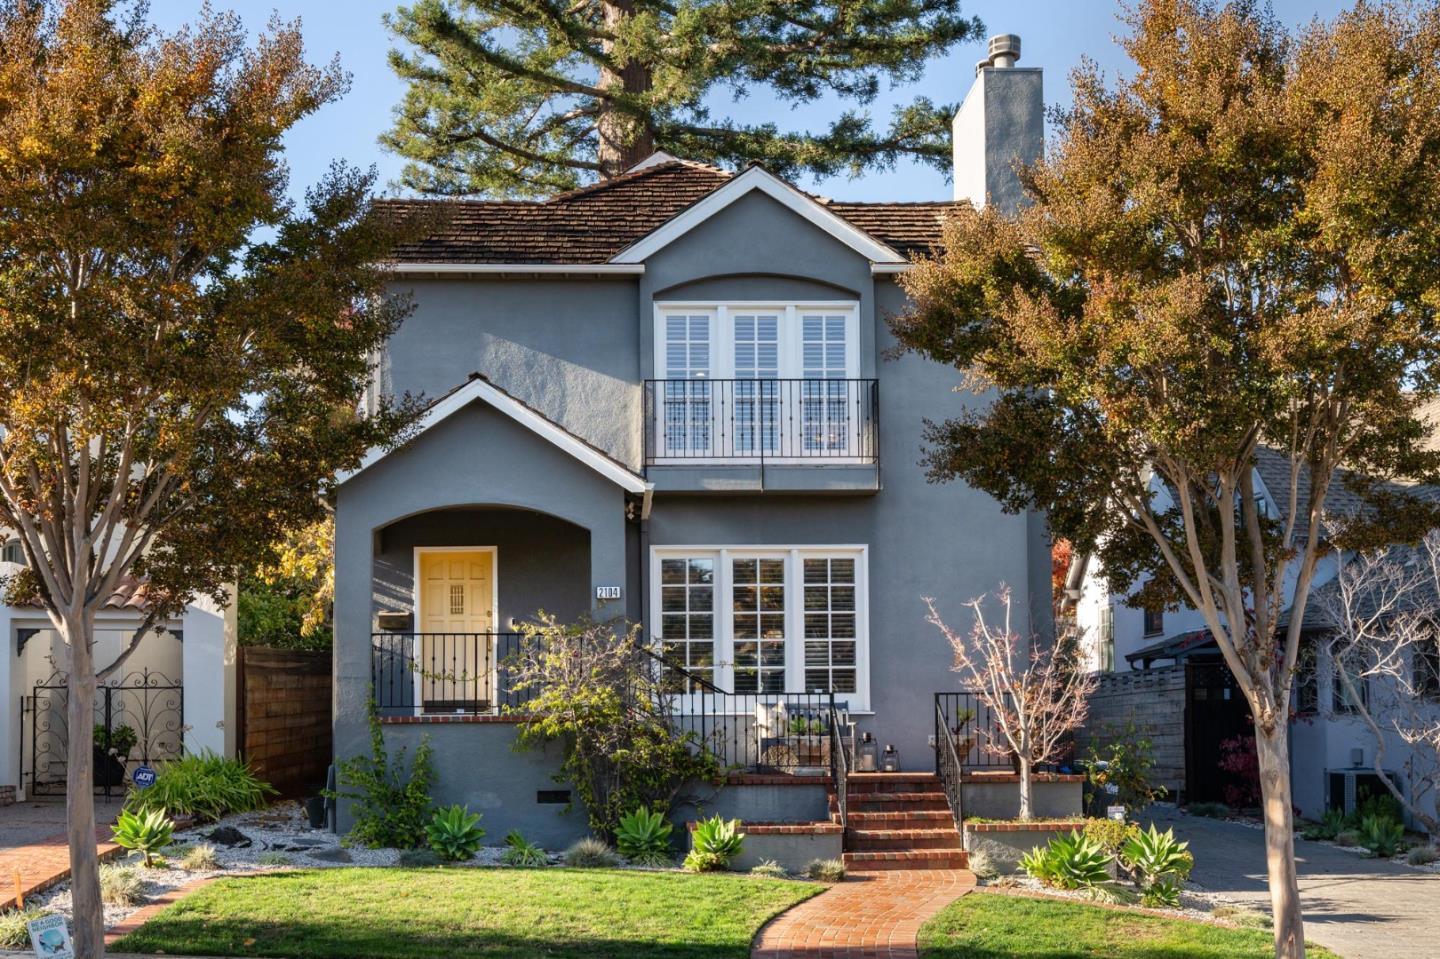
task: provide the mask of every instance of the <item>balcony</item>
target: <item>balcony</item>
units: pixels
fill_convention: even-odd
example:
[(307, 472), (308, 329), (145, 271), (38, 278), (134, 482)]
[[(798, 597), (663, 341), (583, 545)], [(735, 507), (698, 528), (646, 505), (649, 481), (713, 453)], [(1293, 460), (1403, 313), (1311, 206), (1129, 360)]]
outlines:
[(782, 491), (835, 492), (873, 492), (879, 488), (878, 381), (874, 379), (696, 379), (646, 380), (644, 385), (645, 473), (659, 491), (710, 492)]

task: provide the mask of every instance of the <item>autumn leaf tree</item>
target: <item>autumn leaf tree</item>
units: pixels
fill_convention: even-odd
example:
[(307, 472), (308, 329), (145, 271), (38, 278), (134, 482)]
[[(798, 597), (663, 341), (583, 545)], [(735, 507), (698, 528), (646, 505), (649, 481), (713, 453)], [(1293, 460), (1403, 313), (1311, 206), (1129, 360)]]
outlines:
[[(901, 346), (957, 367), (970, 387), (992, 391), (993, 402), (973, 414), (927, 427), (931, 478), (960, 479), (991, 493), (1009, 510), (1044, 509), (1054, 534), (1097, 557), (1112, 590), (1145, 607), (1187, 605), (1200, 612), (1254, 714), (1277, 956), (1300, 957), (1305, 950), (1296, 879), (1288, 753), (1288, 715), (1305, 607), (1322, 551), (1321, 513), (1339, 466), (1368, 509), (1338, 546), (1411, 538), (1435, 524), (1434, 508), (1386, 491), (1384, 478), (1435, 479), (1440, 460), (1422, 447), (1426, 429), (1417, 407), (1436, 395), (1440, 361), (1440, 7), (1369, 3), (1291, 34), (1257, 3), (1143, 0), (1127, 14), (1132, 75), (1111, 83), (1090, 63), (1072, 75), (1073, 107), (1060, 121), (1046, 158), (1022, 174), (1030, 204), (1011, 218), (991, 208), (958, 212), (945, 229), (943, 251), (904, 278), (914, 306), (892, 322)], [(1254, 464), (1262, 443), (1289, 463), (1288, 476), (1266, 490), (1281, 509), (1264, 510)], [(1293, 585), (1293, 605), (1285, 629), (1276, 630)]]
[(385, 19), (401, 45), (390, 54), (391, 66), (408, 87), (383, 143), (410, 161), (401, 177), (405, 186), (427, 193), (540, 196), (615, 176), (659, 149), (692, 160), (734, 167), (758, 159), (780, 176), (857, 174), (911, 157), (948, 172), (951, 159), (949, 128), (955, 108), (920, 97), (896, 109), (887, 129), (876, 129), (862, 110), (850, 109), (820, 132), (785, 130), (773, 122), (746, 124), (713, 112), (706, 97), (727, 87), (737, 98), (756, 91), (780, 104), (803, 105), (834, 95), (860, 107), (875, 100), (882, 79), (896, 85), (917, 80), (928, 61), (981, 34), (981, 23), (961, 13), (959, 0), (865, 0), (849, 3), (777, 0), (702, 0), (678, 5), (654, 0), (582, 0), (572, 3), (495, 0), (414, 0)]
[(198, 595), (222, 601), (240, 569), (266, 556), (283, 531), (322, 517), (321, 493), (335, 470), (354, 467), (368, 447), (392, 441), (411, 412), (403, 402), (361, 419), (352, 412), (370, 373), (369, 356), (396, 326), (406, 306), (383, 297), (383, 259), (401, 226), (371, 211), (372, 176), (337, 166), (296, 205), (287, 200), (281, 138), (297, 121), (341, 95), (347, 80), (337, 67), (308, 64), (297, 25), (271, 24), (251, 46), (235, 17), (207, 12), (191, 27), (164, 35), (147, 24), (143, 5), (101, 0), (0, 2), (0, 524), (19, 540), (28, 570), (8, 584), (8, 601), (37, 600), (65, 644), (68, 697), (67, 807), (77, 956), (92, 959), (104, 953), (92, 793), (92, 724), (97, 680), (93, 649), (96, 614), (126, 575), (143, 579), (151, 622), (159, 622)]

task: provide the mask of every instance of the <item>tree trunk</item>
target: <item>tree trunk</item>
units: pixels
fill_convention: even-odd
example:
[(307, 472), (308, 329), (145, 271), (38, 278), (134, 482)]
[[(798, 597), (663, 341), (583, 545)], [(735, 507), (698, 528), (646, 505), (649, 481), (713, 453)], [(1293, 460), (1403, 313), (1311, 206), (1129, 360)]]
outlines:
[(70, 858), (73, 911), (73, 940), (77, 959), (100, 959), (104, 954), (103, 910), (100, 896), (93, 789), (93, 731), (97, 681), (93, 657), (93, 625), (88, 615), (82, 614), (64, 616), (60, 629), (69, 654), (67, 713), (68, 733), (67, 778), (67, 830)]
[(1028, 754), (1018, 754), (1019, 776), (1020, 780), (1019, 787), (1020, 796), (1019, 815), (1020, 820), (1028, 820), (1032, 818), (1032, 765)]
[[(602, 179), (614, 178), (654, 153), (654, 134), (642, 120), (620, 109), (612, 102), (602, 103), (597, 128), (599, 141), (597, 159), (602, 168)], [(651, 88), (651, 75), (647, 65), (631, 60), (616, 70), (601, 66), (598, 85), (601, 89), (618, 91), (627, 94), (643, 94)], [(623, 21), (634, 14), (634, 0), (609, 0), (604, 5), (604, 24), (608, 32), (615, 32), (623, 28)], [(607, 54), (613, 53), (613, 43), (606, 41), (601, 49)]]
[(1267, 868), (1274, 924), (1275, 952), (1277, 959), (1303, 959), (1305, 952), (1303, 922), (1300, 905), (1294, 845), (1288, 738), (1288, 723), (1282, 710), (1279, 721), (1268, 731), (1257, 721), (1255, 728), (1265, 830)]

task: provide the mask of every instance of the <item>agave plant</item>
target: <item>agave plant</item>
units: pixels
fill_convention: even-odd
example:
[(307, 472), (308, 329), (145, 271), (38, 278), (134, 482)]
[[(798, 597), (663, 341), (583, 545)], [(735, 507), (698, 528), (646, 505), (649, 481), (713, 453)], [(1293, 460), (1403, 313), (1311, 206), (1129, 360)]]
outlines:
[(138, 815), (127, 810), (122, 810), (113, 829), (113, 841), (121, 847), (141, 852), (145, 867), (154, 866), (153, 855), (172, 843), (174, 824), (162, 810), (155, 809)]
[(694, 871), (716, 871), (728, 868), (730, 863), (742, 851), (745, 835), (739, 831), (739, 820), (726, 820), (718, 815), (696, 823), (692, 836), (692, 850), (686, 857), (684, 865)]
[(486, 832), (478, 825), (482, 814), (469, 812), (466, 806), (454, 805), (436, 811), (426, 829), (427, 840), (432, 851), (443, 860), (455, 862), (471, 859), (478, 850)]
[(1110, 879), (1109, 868), (1112, 858), (1097, 841), (1073, 830), (1069, 836), (1052, 838), (1047, 854), (1050, 858), (1051, 884), (1062, 889), (1077, 889), (1095, 886), (1106, 882)]
[(1176, 841), (1172, 828), (1161, 834), (1152, 823), (1148, 830), (1136, 832), (1126, 844), (1122, 852), (1121, 861), (1131, 871), (1142, 890), (1149, 890), (1158, 883), (1165, 882), (1177, 883), (1187, 877), (1193, 867), (1193, 857), (1188, 851), (1188, 843)]
[(619, 852), (633, 863), (651, 866), (668, 863), (671, 859), (670, 838), (673, 828), (662, 812), (641, 806), (621, 817), (616, 834), (616, 844)]
[(1371, 855), (1380, 858), (1388, 858), (1400, 852), (1404, 844), (1404, 826), (1388, 816), (1370, 815), (1363, 818), (1360, 825), (1360, 844), (1370, 851)]

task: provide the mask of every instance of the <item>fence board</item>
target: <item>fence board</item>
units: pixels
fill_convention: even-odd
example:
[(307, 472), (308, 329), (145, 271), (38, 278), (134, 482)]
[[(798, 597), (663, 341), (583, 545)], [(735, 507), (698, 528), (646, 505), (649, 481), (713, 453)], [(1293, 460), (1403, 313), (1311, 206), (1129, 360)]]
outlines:
[(238, 649), (240, 686), (240, 730), (241, 752), (259, 777), (272, 784), (284, 797), (301, 798), (316, 795), (324, 784), (332, 753), (332, 724), (331, 652), (244, 647)]

